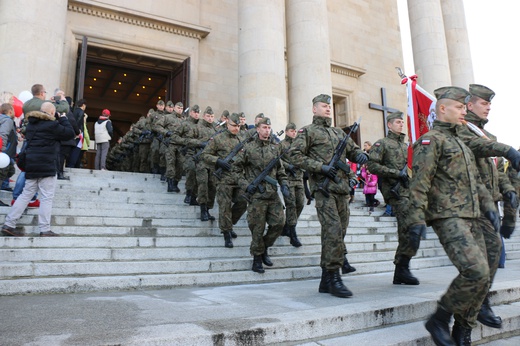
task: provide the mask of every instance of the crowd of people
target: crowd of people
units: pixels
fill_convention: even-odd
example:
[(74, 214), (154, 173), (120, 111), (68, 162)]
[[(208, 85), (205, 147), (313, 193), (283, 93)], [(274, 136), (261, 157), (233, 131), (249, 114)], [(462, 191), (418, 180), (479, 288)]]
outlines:
[[(387, 116), (388, 135), (372, 144), (366, 141), (362, 150), (344, 130), (332, 126), (331, 97), (322, 93), (312, 100), (313, 123), (298, 129), (294, 123), (287, 124), (283, 141), (273, 131), (270, 118), (261, 113), (256, 116), (254, 125), (247, 127), (245, 114), (223, 111), (217, 122), (212, 107), (201, 108), (196, 104), (184, 110), (182, 102), (160, 101), (137, 121), (108, 153), (108, 144), (112, 135), (109, 109), (104, 110), (95, 127), (97, 147), (96, 168), (159, 174), (168, 192), (180, 193), (179, 182), (185, 177), (185, 204), (200, 206), (200, 221), (216, 220), (210, 212), (217, 202), (219, 225), (226, 248), (233, 248), (234, 227), (247, 210), (247, 221), (251, 234), (252, 272), (265, 273), (264, 266), (274, 266), (268, 250), (280, 236), (288, 236), (293, 247), (302, 246), (296, 231), (297, 222), (306, 202), (314, 201), (317, 216), (321, 226), (321, 279), (317, 291), (346, 299), (354, 294), (344, 285), (341, 275), (357, 270), (348, 263), (345, 241), (353, 190), (360, 180), (369, 210), (380, 204), (375, 195), (379, 189), (389, 209), (384, 213), (397, 218), (398, 245), (395, 253), (393, 285), (420, 285), (419, 281), (410, 270), (410, 261), (417, 253), (428, 226), (432, 227), (459, 274), (439, 301), (437, 310), (425, 324), (436, 345), (471, 345), (471, 332), (477, 321), (494, 328), (501, 328), (502, 320), (490, 309), (489, 292), (503, 253), (503, 238), (509, 238), (514, 230), (518, 213), (520, 152), (508, 145), (500, 143), (485, 129), (494, 92), (486, 86), (471, 84), (468, 90), (452, 86), (435, 89), (436, 102), (434, 127), (413, 144), (412, 168), (408, 168), (409, 148), (405, 140), (403, 113), (397, 111)], [(33, 98), (23, 105), (28, 122), (25, 132), (27, 159), (23, 191), (13, 206), (2, 229), (4, 235), (17, 237), (16, 221), (37, 192), (41, 195), (40, 230), (42, 236), (50, 233), (50, 211), (56, 178), (63, 175), (60, 146), (75, 146), (64, 156), (75, 158), (74, 147), (81, 151), (87, 134), (84, 119), (66, 116), (70, 113), (61, 91), (56, 93), (52, 102), (45, 102), (45, 91), (42, 85), (34, 85)], [(1, 104), (0, 135), (3, 141), (2, 151), (13, 157), (13, 127), (5, 125), (14, 113), (8, 104)], [(0, 171), (5, 178), (13, 172), (12, 166)], [(83, 114), (86, 103), (82, 100), (77, 114)], [(499, 214), (498, 205), (503, 205), (504, 217)], [(453, 315), (455, 322), (450, 333), (450, 320)], [(503, 157), (508, 160), (506, 169)]]

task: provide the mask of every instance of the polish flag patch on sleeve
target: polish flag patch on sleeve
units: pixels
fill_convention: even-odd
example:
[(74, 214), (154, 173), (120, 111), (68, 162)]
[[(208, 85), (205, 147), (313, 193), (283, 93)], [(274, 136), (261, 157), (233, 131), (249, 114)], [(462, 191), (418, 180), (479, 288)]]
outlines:
[(430, 145), (430, 139), (424, 139), (422, 140), (421, 141), (421, 145)]

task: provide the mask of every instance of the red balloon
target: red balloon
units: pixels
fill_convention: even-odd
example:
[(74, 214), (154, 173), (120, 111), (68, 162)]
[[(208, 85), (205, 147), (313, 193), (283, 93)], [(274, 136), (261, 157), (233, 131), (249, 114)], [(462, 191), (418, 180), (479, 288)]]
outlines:
[(13, 106), (15, 114), (15, 117), (20, 117), (23, 113), (23, 102), (20, 100), (15, 96), (13, 96)]

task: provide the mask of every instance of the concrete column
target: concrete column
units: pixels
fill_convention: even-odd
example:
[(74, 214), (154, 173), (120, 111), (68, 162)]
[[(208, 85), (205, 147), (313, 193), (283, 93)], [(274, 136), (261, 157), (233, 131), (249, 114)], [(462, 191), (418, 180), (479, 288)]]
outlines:
[(286, 0), (287, 44), (287, 55), (289, 90), (289, 115), (290, 121), (295, 123), (299, 127), (312, 123), (312, 98), (320, 94), (327, 94), (332, 96), (331, 77), (328, 15), (326, 1), (320, 0)]
[(239, 91), (239, 110), (245, 113), (249, 124), (253, 123), (255, 116), (259, 113), (263, 113), (272, 120), (272, 127), (275, 132), (285, 128), (287, 121), (287, 91), (285, 73), (284, 44), (284, 2), (279, 0), (240, 0), (238, 4), (238, 11), (239, 33), (238, 37)]
[(441, 4), (447, 45), (452, 85), (468, 88), (469, 84), (474, 83), (474, 78), (471, 54), (468, 34), (465, 17), (464, 5), (462, 0), (441, 0)]
[(408, 7), (415, 72), (419, 78), (418, 83), (427, 91), (433, 94), (433, 90), (439, 87), (451, 85), (451, 81), (448, 54), (441, 7), (440, 0), (408, 0)]
[(59, 86), (61, 74), (63, 50), (65, 43), (65, 33), (67, 22), (67, 0), (54, 0), (44, 1), (22, 0), (13, 1), (7, 0), (0, 0), (0, 90), (13, 92), (17, 96), (22, 90), (30, 90), (31, 86), (36, 83), (43, 84), (49, 93), (48, 97), (52, 96), (54, 89)]

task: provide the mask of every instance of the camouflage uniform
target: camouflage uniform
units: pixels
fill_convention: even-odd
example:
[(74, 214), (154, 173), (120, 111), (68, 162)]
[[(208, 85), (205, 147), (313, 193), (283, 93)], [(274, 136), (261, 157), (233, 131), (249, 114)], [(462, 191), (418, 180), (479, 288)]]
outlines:
[[(233, 231), (233, 225), (237, 223), (247, 209), (247, 203), (244, 199), (240, 197), (243, 192), (239, 185), (240, 179), (244, 179), (242, 169), (233, 164), (230, 171), (222, 170), (221, 178), (217, 182), (217, 186), (216, 197), (219, 208), (219, 227), (224, 236)], [(216, 167), (217, 159), (224, 159), (241, 141), (238, 136), (226, 130), (219, 135), (209, 140), (201, 156), (202, 161), (210, 167)]]
[[(504, 203), (504, 211), (503, 209), (504, 216), (502, 220), (501, 234), (504, 238), (509, 239), (515, 228), (517, 220), (518, 214), (518, 208), (513, 208), (510, 203)], [(518, 176), (519, 172), (510, 165), (508, 165), (506, 171), (508, 177), (511, 183), (516, 190), (517, 195), (520, 195), (520, 179)]]
[(194, 202), (196, 198), (197, 185), (195, 163), (192, 156), (195, 154), (195, 148), (188, 146), (189, 141), (198, 137), (198, 133), (197, 126), (198, 120), (191, 116), (189, 116), (186, 120), (182, 121), (179, 126), (175, 127), (172, 132), (170, 139), (170, 144), (179, 146), (179, 148), (184, 147), (188, 147), (183, 161), (183, 170), (186, 175), (186, 183), (185, 181), (186, 190), (192, 191), (192, 198)]
[[(286, 153), (282, 158), (282, 162), (288, 177), (288, 183), (291, 193), (290, 197), (284, 197), (284, 199), (286, 210), (286, 225), (291, 228), (296, 226), (299, 217), (305, 205), (305, 195), (303, 183), (303, 170), (298, 167), (291, 164), (289, 160), (289, 153)], [(284, 139), (280, 144), (283, 150), (286, 150), (290, 148), (294, 140), (294, 139), (286, 135)], [(289, 167), (293, 168), (295, 174), (291, 173), (288, 169)]]
[[(216, 192), (216, 181), (213, 174), (214, 170), (214, 166), (205, 164), (199, 157), (198, 162), (196, 162), (196, 176), (198, 189), (196, 193), (197, 201), (200, 205), (206, 205), (207, 209), (213, 209)], [(204, 149), (199, 147), (208, 141), (215, 133), (215, 129), (212, 123), (209, 123), (203, 119), (199, 119), (197, 126), (197, 132), (198, 134), (197, 139), (191, 140), (197, 143), (196, 147), (198, 147), (197, 152)]]
[[(321, 227), (321, 242), (322, 246), (320, 266), (328, 271), (335, 271), (343, 266), (346, 249), (344, 242), (349, 219), (349, 209), (348, 198), (350, 189), (348, 176), (344, 171), (338, 170), (339, 183), (331, 181), (329, 185), (330, 197), (326, 197), (318, 191), (318, 184), (322, 183), (326, 178), (321, 172), (322, 165), (329, 163), (338, 144), (346, 135), (340, 128), (331, 127), (331, 119), (319, 116), (313, 116), (313, 123), (300, 129), (297, 136), (294, 140), (290, 152), (290, 159), (291, 163), (309, 172), (310, 188), (315, 197), (315, 204)], [(346, 149), (341, 159), (345, 164), (345, 156), (354, 161), (356, 156), (364, 153), (349, 137)]]
[(183, 160), (180, 153), (178, 151), (178, 146), (171, 142), (171, 136), (175, 130), (181, 126), (181, 120), (177, 113), (168, 113), (156, 124), (156, 129), (161, 136), (169, 143), (165, 154), (166, 160), (166, 170), (165, 174), (168, 185), (168, 192), (179, 192), (178, 188), (175, 188), (182, 177), (183, 172), (182, 167)]
[[(411, 258), (416, 255), (418, 248), (418, 243), (413, 243), (409, 241), (408, 225), (408, 211), (409, 193), (407, 183), (402, 182), (399, 176), (403, 168), (407, 166), (408, 156), (408, 145), (404, 142), (405, 134), (398, 134), (389, 129), (387, 137), (381, 139), (375, 142), (370, 151), (369, 155), (370, 159), (367, 165), (369, 171), (377, 176), (380, 181), (381, 191), (386, 203), (391, 205), (393, 211), (397, 219), (398, 245), (394, 257), (395, 270), (393, 284), (403, 284), (418, 285), (420, 281), (411, 274), (409, 268), (409, 263)], [(389, 122), (395, 119), (402, 119), (402, 112), (396, 112), (389, 115), (387, 119)]]
[[(266, 189), (264, 193), (257, 192), (253, 194), (247, 208), (248, 212), (247, 219), (249, 228), (252, 234), (252, 239), (250, 247), (250, 254), (253, 256), (260, 256), (267, 253), (267, 248), (271, 247), (282, 231), (285, 221), (285, 217), (283, 209), (283, 205), (278, 194), (277, 186), (264, 182), (260, 184)], [(281, 154), (281, 146), (271, 143), (270, 139), (264, 140), (258, 138), (247, 144), (237, 159), (237, 165), (241, 165), (244, 169), (246, 182), (244, 188), (258, 176), (270, 162)], [(287, 176), (281, 162), (277, 162), (279, 163), (269, 172), (269, 176), (278, 182), (280, 186), (284, 185), (288, 186)], [(270, 125), (269, 117), (262, 120)], [(264, 236), (266, 222), (268, 226)]]
[(150, 146), (152, 141), (151, 136), (151, 116), (142, 116), (137, 122), (134, 126), (135, 133), (139, 136), (137, 141), (139, 146), (138, 153), (139, 168), (138, 172), (145, 173), (151, 173), (150, 158)]
[(160, 150), (161, 142), (158, 137), (160, 135), (158, 123), (162, 122), (165, 115), (165, 112), (162, 110), (156, 110), (151, 116), (151, 129), (153, 134), (154, 134), (152, 142), (150, 148), (150, 164), (152, 168), (152, 172), (155, 174), (159, 173), (160, 159)]

